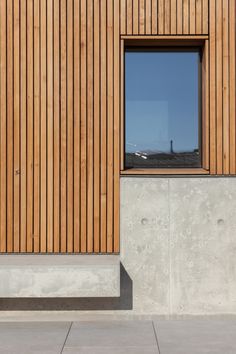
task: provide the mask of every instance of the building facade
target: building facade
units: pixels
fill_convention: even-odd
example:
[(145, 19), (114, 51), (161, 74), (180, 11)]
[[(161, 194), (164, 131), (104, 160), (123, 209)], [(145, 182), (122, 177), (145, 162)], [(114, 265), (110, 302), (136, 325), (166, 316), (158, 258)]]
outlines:
[[(89, 309), (85, 298), (108, 296), (107, 302), (94, 304), (96, 309), (128, 311), (138, 313), (177, 314), (236, 313), (235, 259), (236, 241), (236, 110), (235, 106), (236, 90), (236, 0), (19, 0), (13, 1), (1, 0), (0, 7), (0, 256), (2, 284), (1, 297), (84, 297), (84, 308), (77, 305), (77, 309)], [(86, 277), (91, 280), (101, 264), (101, 269), (96, 282), (84, 292)], [(32, 280), (30, 284), (19, 283), (13, 290), (20, 273)], [(79, 271), (87, 264), (88, 274), (83, 277)], [(55, 290), (55, 279), (59, 279), (59, 290)], [(80, 285), (76, 283), (77, 276), (82, 279)], [(123, 265), (118, 272), (117, 261)], [(67, 283), (62, 283), (68, 275)]]

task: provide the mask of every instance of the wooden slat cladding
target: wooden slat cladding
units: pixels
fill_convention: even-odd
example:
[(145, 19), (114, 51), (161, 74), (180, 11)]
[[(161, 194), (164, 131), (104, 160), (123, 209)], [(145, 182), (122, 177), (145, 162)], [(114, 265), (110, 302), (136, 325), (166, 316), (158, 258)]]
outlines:
[(199, 34), (208, 34), (208, 18), (209, 0), (120, 0), (121, 4), (120, 6), (121, 22), (121, 35), (169, 35), (192, 34), (190, 35)]
[[(69, 253), (106, 253), (119, 252), (119, 179), (121, 159), (120, 141), (124, 140), (120, 126), (123, 98), (122, 81), (123, 63), (121, 55), (126, 40), (142, 38), (141, 43), (147, 39), (172, 40), (200, 38), (204, 42), (203, 71), (203, 110), (206, 124), (210, 133), (202, 137), (209, 153), (204, 156), (204, 166), (209, 166), (209, 171), (199, 169), (199, 174), (236, 175), (235, 67), (236, 63), (235, 43), (236, 7), (235, 0), (16, 0), (12, 1), (0, 0), (0, 7), (0, 252)], [(191, 173), (185, 171), (177, 173)]]
[(235, 34), (236, 28), (236, 7), (235, 0), (210, 0), (209, 6), (209, 20), (210, 32), (209, 41), (210, 75), (209, 84), (210, 94), (209, 98), (210, 116), (210, 174), (225, 174), (223, 175), (236, 174), (236, 146), (235, 138), (236, 134), (235, 123), (236, 118), (235, 105), (235, 78), (236, 80), (235, 70), (236, 60), (235, 62), (236, 50)]
[[(120, 163), (119, 150), (120, 54), (120, 1), (100, 0), (1, 0), (0, 5), (0, 191), (0, 252), (82, 253), (119, 252), (119, 169)], [(132, 18), (130, 23), (125, 25), (132, 33), (133, 23)], [(146, 8), (143, 8), (142, 18), (144, 24)], [(149, 1), (149, 17), (151, 19), (151, 1)], [(151, 32), (151, 23), (149, 18), (149, 29)], [(125, 13), (129, 11), (125, 6)]]

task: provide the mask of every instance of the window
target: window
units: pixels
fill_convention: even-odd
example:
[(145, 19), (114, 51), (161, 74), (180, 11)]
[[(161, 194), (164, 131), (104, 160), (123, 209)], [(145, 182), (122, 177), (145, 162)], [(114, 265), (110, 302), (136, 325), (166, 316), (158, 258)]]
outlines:
[(124, 164), (125, 169), (179, 168), (198, 168), (202, 166), (201, 131), (201, 75), (201, 50), (197, 48), (180, 48), (166, 49), (147, 47), (139, 48), (131, 47), (125, 49), (125, 149)]

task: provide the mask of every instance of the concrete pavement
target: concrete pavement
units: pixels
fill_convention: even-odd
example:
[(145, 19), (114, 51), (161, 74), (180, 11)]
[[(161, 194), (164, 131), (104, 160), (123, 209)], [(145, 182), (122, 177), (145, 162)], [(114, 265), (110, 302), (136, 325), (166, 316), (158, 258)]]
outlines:
[(211, 319), (197, 318), (199, 319), (183, 320), (122, 320), (62, 322), (0, 322), (0, 354), (57, 354), (61, 353), (72, 354), (145, 354), (236, 354), (236, 320), (226, 319), (228, 320)]

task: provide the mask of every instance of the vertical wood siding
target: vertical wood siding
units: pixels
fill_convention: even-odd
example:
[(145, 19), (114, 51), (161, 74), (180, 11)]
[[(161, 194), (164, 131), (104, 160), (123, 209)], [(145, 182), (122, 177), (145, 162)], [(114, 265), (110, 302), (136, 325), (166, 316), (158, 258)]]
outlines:
[(121, 34), (126, 35), (173, 35), (188, 34), (192, 35), (199, 34), (208, 34), (208, 13), (209, 7), (208, 0), (120, 0), (121, 4), (120, 6), (121, 20)]
[(119, 1), (101, 0), (1, 0), (0, 5), (0, 196), (0, 252), (59, 252), (63, 253), (84, 252), (119, 252), (119, 119), (120, 35)]
[(217, 174), (232, 175), (236, 174), (236, 144), (235, 139), (236, 135), (235, 122), (236, 118), (235, 103), (236, 98), (235, 85), (236, 77), (235, 72), (236, 60), (236, 40), (235, 36), (236, 28), (236, 5), (235, 0), (210, 0), (209, 3), (209, 31), (210, 73), (209, 84), (210, 96), (209, 94), (210, 101), (209, 105), (210, 109), (210, 174)]
[(209, 82), (204, 87), (204, 114), (209, 115), (210, 135), (203, 138), (209, 146), (209, 174), (236, 175), (235, 68), (235, 29), (236, 7), (235, 0), (21, 0), (0, 0), (0, 252), (96, 253), (119, 252), (119, 193), (120, 143), (123, 139), (120, 125), (121, 103), (123, 99), (120, 95), (122, 63), (120, 59), (121, 46), (120, 35), (148, 35), (209, 35), (205, 45), (204, 66), (204, 75), (208, 75)]

